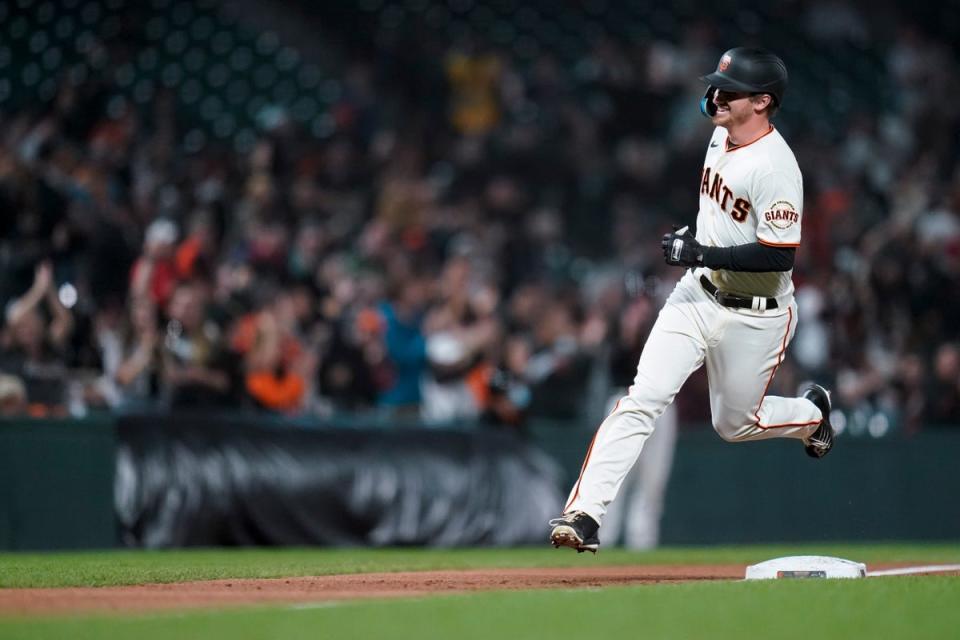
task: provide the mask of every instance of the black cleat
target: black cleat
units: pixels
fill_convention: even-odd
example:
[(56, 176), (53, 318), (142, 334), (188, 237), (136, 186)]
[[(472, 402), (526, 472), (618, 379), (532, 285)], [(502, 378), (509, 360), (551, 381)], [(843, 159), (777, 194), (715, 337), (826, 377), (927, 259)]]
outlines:
[(562, 546), (575, 549), (579, 552), (589, 551), (595, 554), (599, 547), (598, 531), (599, 525), (592, 517), (581, 511), (574, 511), (552, 520), (548, 524), (553, 527), (549, 539), (556, 549)]
[(829, 419), (831, 408), (830, 392), (821, 386), (814, 383), (804, 391), (803, 397), (814, 403), (821, 411), (823, 418), (817, 430), (804, 442), (807, 455), (814, 458), (822, 458), (832, 449), (834, 441), (834, 431)]

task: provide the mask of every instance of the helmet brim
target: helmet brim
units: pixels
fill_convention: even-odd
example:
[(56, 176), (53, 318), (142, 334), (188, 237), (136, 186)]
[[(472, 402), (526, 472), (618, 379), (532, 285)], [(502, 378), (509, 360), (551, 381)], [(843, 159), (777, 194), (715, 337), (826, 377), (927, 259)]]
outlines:
[(726, 75), (722, 72), (717, 71), (701, 77), (700, 80), (721, 90), (754, 93), (767, 93), (762, 91), (758, 91), (754, 86), (738, 81)]

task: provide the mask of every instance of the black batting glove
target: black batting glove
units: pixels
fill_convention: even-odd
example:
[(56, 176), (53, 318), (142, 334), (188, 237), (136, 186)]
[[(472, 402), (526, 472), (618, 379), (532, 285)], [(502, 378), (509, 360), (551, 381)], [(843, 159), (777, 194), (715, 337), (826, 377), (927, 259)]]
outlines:
[(674, 231), (663, 235), (661, 245), (666, 263), (673, 266), (679, 266), (694, 267), (703, 265), (703, 248), (690, 231), (688, 227), (679, 228), (674, 225)]

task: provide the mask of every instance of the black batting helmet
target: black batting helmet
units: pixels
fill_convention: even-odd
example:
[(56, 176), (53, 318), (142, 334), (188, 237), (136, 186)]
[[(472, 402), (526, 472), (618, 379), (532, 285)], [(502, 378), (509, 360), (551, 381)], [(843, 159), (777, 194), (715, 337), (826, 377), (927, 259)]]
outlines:
[(716, 71), (700, 78), (710, 86), (701, 102), (701, 111), (709, 117), (715, 114), (715, 106), (712, 101), (713, 93), (717, 90), (770, 94), (775, 104), (780, 106), (787, 84), (788, 77), (785, 64), (778, 56), (762, 48), (738, 47), (727, 51), (720, 59)]

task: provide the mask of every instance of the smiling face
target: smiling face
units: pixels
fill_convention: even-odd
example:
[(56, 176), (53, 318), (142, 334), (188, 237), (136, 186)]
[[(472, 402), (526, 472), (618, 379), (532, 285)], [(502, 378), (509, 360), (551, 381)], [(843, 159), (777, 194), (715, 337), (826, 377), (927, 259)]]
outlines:
[(728, 128), (748, 122), (752, 118), (760, 116), (772, 100), (770, 94), (753, 94), (745, 92), (737, 92), (721, 90), (714, 91), (713, 102), (716, 107), (716, 112), (711, 119), (715, 125)]

